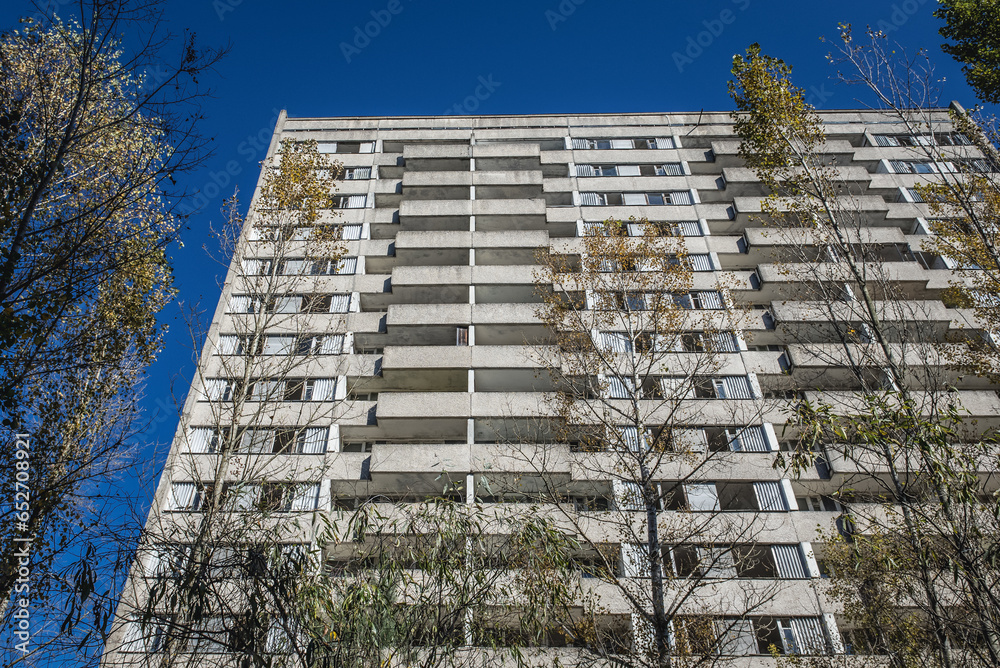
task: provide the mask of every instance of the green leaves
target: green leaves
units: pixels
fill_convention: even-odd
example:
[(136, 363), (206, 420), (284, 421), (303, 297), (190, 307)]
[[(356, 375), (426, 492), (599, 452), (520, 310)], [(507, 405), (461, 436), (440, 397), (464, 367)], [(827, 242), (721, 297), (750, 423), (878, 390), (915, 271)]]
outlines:
[(933, 14), (946, 23), (939, 31), (942, 36), (951, 41), (940, 48), (962, 65), (967, 81), (982, 101), (993, 104), (1000, 103), (1000, 2), (996, 0), (940, 0), (939, 7)]
[(748, 48), (745, 56), (734, 56), (729, 92), (740, 113), (733, 113), (735, 130), (743, 141), (740, 148), (740, 156), (765, 184), (776, 186), (779, 181), (793, 190), (797, 187), (800, 177), (793, 175), (792, 169), (801, 166), (814, 149), (824, 141), (821, 125), (812, 107), (805, 102), (805, 92), (791, 82), (791, 67), (782, 60), (763, 54), (758, 43)]

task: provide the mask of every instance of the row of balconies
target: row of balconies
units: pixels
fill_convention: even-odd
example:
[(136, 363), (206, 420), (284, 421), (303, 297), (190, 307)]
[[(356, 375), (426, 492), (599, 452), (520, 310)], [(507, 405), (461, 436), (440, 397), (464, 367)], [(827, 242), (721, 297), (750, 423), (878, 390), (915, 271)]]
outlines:
[[(347, 224), (369, 224), (372, 239), (393, 239), (400, 231), (469, 231), (471, 216), (476, 216), (476, 229), (480, 231), (504, 231), (547, 230), (550, 237), (572, 237), (577, 235), (577, 221), (599, 222), (611, 218), (627, 220), (631, 217), (670, 222), (704, 220), (713, 235), (741, 235), (747, 227), (758, 227), (762, 216), (759, 196), (753, 197), (728, 197), (723, 201), (671, 206), (575, 206), (569, 203), (550, 207), (543, 198), (507, 200), (402, 200), (398, 205), (337, 210), (321, 217), (321, 222), (335, 220)], [(893, 196), (889, 202), (882, 196), (865, 195), (858, 198), (859, 210), (867, 227), (896, 227), (910, 235), (917, 227), (916, 218), (933, 218), (926, 203), (906, 202)]]
[[(533, 434), (545, 439), (547, 421), (557, 417), (546, 393), (531, 391), (463, 391), (386, 390), (372, 377), (343, 378), (350, 392), (378, 392), (374, 399), (332, 403), (275, 401), (263, 406), (248, 402), (243, 408), (243, 415), (234, 415), (230, 405), (206, 401), (193, 401), (190, 411), (191, 424), (205, 425), (236, 422), (252, 417), (271, 416), (291, 424), (328, 424), (335, 421), (361, 434), (393, 439), (441, 439), (468, 442), (470, 424), (476, 425), (478, 438), (520, 441)], [(699, 425), (755, 424), (763, 420), (782, 425), (786, 418), (789, 398), (778, 397), (734, 400), (704, 398), (685, 398), (673, 416), (671, 407), (655, 401), (642, 402), (649, 423), (664, 422)], [(995, 429), (1000, 421), (1000, 400), (992, 390), (962, 390), (962, 407), (980, 430)], [(809, 390), (805, 394), (810, 400), (831, 403), (837, 411), (858, 410), (856, 394), (848, 390), (824, 390), (821, 394)], [(456, 370), (450, 380), (446, 371), (439, 373), (445, 385), (454, 384), (463, 370)], [(424, 380), (435, 381), (434, 375), (427, 375)], [(496, 372), (495, 377), (502, 380), (503, 372)]]

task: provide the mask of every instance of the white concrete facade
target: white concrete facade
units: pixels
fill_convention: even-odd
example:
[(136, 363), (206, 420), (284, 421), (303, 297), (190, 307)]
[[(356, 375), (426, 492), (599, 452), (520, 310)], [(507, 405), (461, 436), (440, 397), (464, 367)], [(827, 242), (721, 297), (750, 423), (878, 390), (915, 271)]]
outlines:
[[(339, 355), (314, 360), (303, 377), (331, 380), (330, 394), (312, 401), (336, 406), (314, 419), (304, 401), (296, 405), (300, 420), (327, 429), (314, 445), (276, 458), (268, 466), (277, 480), (322, 468), (314, 509), (331, 513), (351, 498), (416, 499), (441, 492), (443, 478), (476, 484), (487, 475), (531, 475), (525, 463), (507, 456), (497, 424), (537, 416), (541, 388), (529, 348), (546, 342), (546, 333), (536, 314), (535, 252), (542, 247), (577, 253), (588, 223), (633, 217), (671, 224), (706, 266), (694, 276), (694, 289), (710, 291), (721, 274), (734, 283), (733, 296), (755, 305), (747, 320), (748, 341), (726, 358), (723, 375), (750, 379), (746, 412), (759, 427), (764, 448), (724, 453), (718, 458), (719, 480), (774, 484), (784, 506), (768, 515), (757, 538), (762, 544), (796, 546), (802, 573), (756, 613), (807, 629), (814, 619), (832, 651), (843, 651), (836, 609), (814, 593), (821, 574), (811, 547), (820, 526), (830, 527), (842, 509), (829, 497), (855, 471), (840, 457), (793, 480), (771, 467), (785, 417), (783, 400), (773, 390), (792, 374), (822, 373), (827, 363), (794, 337), (795, 328), (817, 316), (788, 296), (796, 278), (773, 264), (778, 242), (753, 216), (760, 212), (761, 185), (737, 156), (738, 141), (727, 113), (353, 118), (279, 118), (268, 159), (282, 140), (315, 140), (357, 177), (340, 182), (339, 223), (356, 226), (346, 247), (355, 262), (348, 273), (311, 278), (311, 293), (339, 295), (347, 300), (341, 315), (308, 312), (297, 316), (300, 329), (344, 334)], [(927, 204), (913, 202), (909, 192), (919, 175), (892, 173), (892, 161), (913, 158), (904, 146), (880, 146), (877, 137), (903, 132), (892, 120), (868, 110), (820, 113), (842, 176), (859, 190), (870, 224), (868, 240), (902, 249), (892, 267), (913, 298), (927, 303), (928, 321), (943, 332), (957, 330), (968, 317), (940, 303), (953, 274), (918, 252), (926, 235)], [(178, 483), (205, 482), (212, 472), (211, 455), (184, 446), (194, 429), (216, 429), (208, 401), (198, 400), (210, 390), (196, 383), (189, 396), (151, 516), (163, 521)], [(246, 297), (240, 278), (247, 267), (236, 258), (231, 267), (200, 363), (204, 378), (219, 378), (220, 339), (233, 334), (234, 298)], [(548, 444), (549, 467), (592, 495), (609, 494), (607, 481), (594, 481), (577, 460), (594, 456), (561, 444)], [(969, 379), (962, 392), (972, 416), (990, 420), (1000, 413), (1000, 400), (991, 388)], [(685, 426), (720, 428), (733, 419), (733, 406), (705, 399), (697, 412), (704, 423)], [(254, 258), (267, 257), (268, 246), (245, 231), (241, 249)], [(609, 591), (606, 598), (610, 613), (628, 617), (629, 606)], [(722, 585), (739, 591), (739, 577)], [(837, 391), (835, 373), (824, 389)], [(745, 659), (766, 666), (770, 658)]]

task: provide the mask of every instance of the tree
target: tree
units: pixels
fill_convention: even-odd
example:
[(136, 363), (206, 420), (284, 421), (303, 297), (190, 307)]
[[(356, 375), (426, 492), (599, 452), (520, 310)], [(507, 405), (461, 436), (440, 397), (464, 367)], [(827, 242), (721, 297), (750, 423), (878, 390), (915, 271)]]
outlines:
[[(101, 512), (101, 494), (111, 494), (117, 478), (136, 465), (131, 439), (137, 431), (136, 393), (143, 371), (158, 352), (162, 333), (155, 316), (172, 295), (166, 247), (178, 234), (170, 179), (205, 156), (205, 143), (196, 133), (198, 98), (204, 93), (194, 81), (221, 57), (222, 51), (199, 51), (191, 35), (183, 40), (175, 67), (163, 67), (164, 50), (174, 42), (157, 27), (157, 4), (148, 2), (82, 2), (82, 23), (31, 19), (0, 37), (0, 288), (0, 408), (5, 442), (0, 478), (13, 490), (16, 482), (15, 434), (30, 435), (29, 508), (3, 505), (0, 526), (4, 541), (0, 578), (5, 622), (13, 610), (7, 605), (18, 578), (15, 538), (31, 538), (31, 598), (40, 606), (36, 622), (64, 611), (70, 633), (79, 621), (87, 628), (71, 644), (92, 649), (111, 613), (108, 599), (98, 594), (114, 589), (113, 575), (101, 583), (133, 535), (102, 523), (121, 521), (121, 515)], [(117, 37), (131, 27), (152, 28), (134, 51), (124, 51)], [(33, 636), (33, 651), (42, 653), (57, 637)], [(165, 75), (156, 81), (144, 74), (154, 62)], [(101, 542), (116, 531), (126, 544)], [(110, 561), (94, 561), (97, 554), (112, 556)]]
[(407, 505), (376, 497), (363, 501), (353, 513), (343, 513), (330, 537), (330, 559), (323, 584), (310, 592), (313, 615), (306, 615), (308, 632), (301, 640), (314, 664), (369, 668), (400, 663), (427, 668), (482, 665), (483, 661), (535, 666), (535, 646), (548, 643), (568, 617), (568, 611), (579, 598), (578, 579), (571, 557), (578, 545), (553, 519), (537, 512), (485, 506), (480, 500), (469, 505), (448, 494)]
[[(330, 490), (321, 490), (331, 425), (349, 409), (340, 355), (351, 349), (345, 326), (351, 295), (321, 292), (322, 277), (354, 271), (342, 239), (344, 228), (329, 214), (341, 165), (316, 152), (315, 142), (285, 142), (265, 169), (261, 188), (246, 218), (238, 214), (238, 200), (228, 202), (227, 223), (219, 232), (224, 267), (236, 256), (241, 270), (226, 293), (230, 314), (215, 341), (194, 330), (206, 357), (187, 403), (191, 422), (180, 425), (178, 447), (166, 469), (157, 507), (146, 527), (139, 562), (133, 569), (133, 589), (119, 605), (119, 619), (135, 619), (146, 632), (160, 634), (158, 662), (164, 666), (184, 665), (195, 658), (184, 653), (200, 646), (223, 647), (255, 665), (270, 665), (264, 650), (270, 624), (279, 617), (313, 562), (309, 552), (319, 530), (314, 512)], [(300, 315), (316, 313), (316, 323)]]
[[(798, 350), (800, 362), (820, 359), (829, 378), (838, 367), (853, 380), (853, 392), (822, 392), (794, 404), (788, 426), (797, 443), (791, 458), (792, 469), (805, 470), (824, 452), (843, 460), (848, 475), (837, 495), (848, 511), (838, 524), (841, 537), (830, 546), (845, 578), (835, 581), (834, 593), (857, 623), (881, 624), (867, 629), (873, 650), (888, 657), (893, 665), (959, 665), (959, 661), (996, 662), (993, 550), (994, 523), (988, 510), (992, 496), (981, 475), (996, 468), (995, 444), (961, 409), (961, 393), (940, 390), (963, 382), (948, 366), (949, 343), (928, 327), (913, 326), (940, 308), (933, 299), (918, 300), (905, 291), (871, 228), (862, 191), (834, 160), (820, 120), (790, 79), (790, 66), (766, 55), (755, 45), (734, 61), (731, 91), (740, 111), (734, 118), (742, 141), (740, 153), (768, 189), (762, 207), (770, 233), (800, 239), (791, 254), (827, 253), (827, 263), (793, 261), (779, 265), (785, 274), (795, 276), (798, 316), (818, 324), (794, 329), (808, 338)], [(955, 137), (937, 133), (942, 114), (926, 107), (932, 84), (929, 76), (921, 77), (908, 61), (892, 59), (881, 35), (870, 32), (872, 44), (857, 45), (847, 28), (843, 35), (842, 56), (861, 82), (867, 84), (913, 140), (914, 152), (938, 156)], [(813, 388), (799, 382), (799, 391)]]
[(340, 453), (336, 462), (324, 456), (340, 425), (367, 419), (367, 411), (351, 400), (375, 370), (341, 361), (353, 350), (347, 327), (352, 295), (327, 291), (330, 276), (355, 272), (344, 238), (356, 238), (336, 216), (336, 180), (343, 172), (341, 165), (316, 151), (316, 143), (285, 141), (264, 168), (262, 185), (245, 219), (231, 205), (229, 223), (222, 231), (223, 263), (236, 273), (226, 294), (230, 314), (218, 327), (219, 338), (207, 341), (199, 375), (165, 480), (133, 571), (132, 588), (118, 608), (118, 634), (108, 653), (116, 665), (184, 666), (205, 663), (205, 652), (225, 654), (219, 661), (264, 668), (286, 665), (380, 667), (396, 661), (429, 667), (466, 665), (477, 659), (470, 646), (501, 652), (500, 639), (481, 626), (495, 619), (512, 620), (511, 608), (525, 607), (512, 631), (530, 639), (544, 634), (573, 591), (566, 576), (573, 541), (545, 518), (501, 511), (488, 512), (465, 502), (461, 487), (444, 483), (436, 493), (412, 504), (366, 493), (367, 481), (332, 487), (330, 466), (362, 461)]
[[(521, 495), (546, 505), (581, 538), (578, 568), (590, 579), (576, 616), (563, 632), (580, 649), (575, 665), (606, 661), (629, 666), (708, 665), (732, 655), (754, 654), (775, 640), (777, 629), (767, 605), (786, 585), (779, 582), (773, 551), (786, 550), (801, 573), (779, 575), (804, 578), (805, 566), (799, 546), (760, 545), (758, 536), (789, 508), (781, 484), (770, 470), (772, 435), (761, 421), (762, 398), (756, 376), (743, 366), (741, 357), (745, 311), (733, 303), (724, 281), (703, 280), (692, 270), (696, 261), (670, 224), (611, 220), (585, 224), (584, 237), (538, 252), (537, 316), (550, 335), (533, 353), (541, 374), (537, 389), (547, 392), (543, 410), (531, 424), (497, 424), (534, 475), (506, 483), (499, 475), (491, 478), (495, 493)], [(727, 481), (740, 461), (767, 477), (755, 483)]]
[(982, 101), (993, 104), (1000, 102), (1000, 18), (1000, 3), (995, 0), (940, 0), (940, 6), (933, 15), (946, 23), (938, 32), (951, 42), (942, 45), (942, 50), (963, 65), (963, 71), (969, 84)]

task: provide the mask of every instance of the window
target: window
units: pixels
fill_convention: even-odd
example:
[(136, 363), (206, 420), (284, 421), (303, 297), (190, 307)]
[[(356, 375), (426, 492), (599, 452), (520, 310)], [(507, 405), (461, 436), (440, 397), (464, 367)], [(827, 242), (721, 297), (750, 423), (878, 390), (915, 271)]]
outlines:
[(928, 161), (911, 161), (891, 160), (890, 163), (894, 173), (899, 174), (913, 173), (916, 174), (932, 174), (938, 171), (935, 163)]
[(666, 163), (668, 164), (654, 165), (654, 171), (656, 176), (680, 176), (684, 173), (681, 163)]
[(712, 656), (718, 647), (719, 639), (715, 620), (705, 616), (693, 617), (686, 617), (678, 616), (673, 619), (673, 629), (674, 635), (673, 642), (682, 653), (691, 656)]
[(770, 452), (770, 443), (763, 426), (757, 425), (743, 427), (708, 427), (704, 429), (707, 442), (710, 449), (716, 452), (724, 451), (743, 452)]
[[(578, 512), (597, 512), (610, 510), (611, 506), (607, 498), (599, 496), (569, 496), (566, 501)], [(585, 574), (584, 577), (589, 577)]]
[(205, 386), (203, 390), (203, 396), (204, 400), (213, 401), (231, 401), (233, 397), (235, 386), (233, 382), (228, 379), (210, 378), (205, 380)]
[(352, 442), (348, 441), (343, 443), (341, 448), (341, 452), (352, 453), (371, 453), (373, 444), (370, 442)]
[(617, 170), (616, 166), (610, 165), (576, 165), (576, 176), (580, 177), (603, 176), (614, 176), (617, 174)]
[(346, 337), (342, 334), (329, 334), (327, 335), (320, 335), (302, 338), (299, 343), (299, 354), (304, 355), (339, 355), (345, 353), (345, 347)]
[(759, 649), (757, 639), (754, 632), (753, 620), (744, 618), (724, 618), (714, 620), (714, 627), (718, 637), (717, 650), (719, 654), (733, 656), (745, 656), (758, 653)]
[(301, 297), (298, 303), (301, 312), (310, 313), (349, 313), (351, 302), (351, 294), (314, 294)]
[(632, 379), (627, 377), (610, 376), (604, 379), (604, 393), (606, 398), (613, 399), (631, 399), (634, 394), (634, 383)]
[(320, 486), (317, 482), (312, 484), (302, 484), (291, 487), (288, 496), (289, 501), (288, 506), (288, 510), (293, 512), (300, 511), (315, 510), (318, 506)]
[(842, 512), (842, 505), (837, 501), (827, 496), (808, 496), (806, 497), (796, 497), (797, 504), (800, 509), (815, 512)]
[(743, 452), (766, 452), (770, 451), (770, 445), (763, 426), (749, 426), (742, 428), (730, 428), (725, 430), (728, 446), (732, 451)]
[(621, 426), (611, 428), (611, 432), (609, 436), (613, 450), (622, 450), (636, 452), (640, 451), (640, 440), (637, 428), (632, 426)]
[(352, 168), (345, 168), (343, 172), (343, 180), (367, 180), (371, 178), (372, 172), (372, 167), (354, 167)]
[(331, 198), (331, 208), (342, 209), (362, 209), (367, 207), (367, 195), (344, 195), (340, 196), (335, 196)]
[(273, 260), (269, 259), (246, 258), (242, 260), (242, 266), (243, 274), (249, 276), (255, 276), (270, 275), (273, 267)]
[(596, 343), (601, 349), (611, 352), (646, 352), (667, 350), (663, 336), (645, 332), (637, 333), (634, 340), (628, 332), (599, 332)]
[(339, 263), (333, 263), (331, 260), (328, 266), (328, 274), (347, 275), (352, 275), (357, 272), (358, 258), (356, 257), (345, 257), (340, 260)]
[(315, 510), (318, 506), (320, 487), (319, 483), (266, 483), (259, 486), (251, 486), (256, 488), (254, 505), (266, 511), (283, 513), (300, 511)]
[(664, 547), (664, 563), (668, 568), (672, 566), (674, 574), (679, 577), (735, 578), (764, 579), (803, 579), (807, 577), (799, 545), (763, 545), (759, 544), (715, 545), (699, 545), (683, 544)]
[(177, 543), (167, 543), (151, 546), (146, 561), (145, 576), (151, 578), (167, 578), (175, 576), (182, 571), (190, 556), (191, 545)]
[(705, 399), (753, 399), (753, 391), (748, 379), (743, 376), (727, 376), (719, 378), (696, 378), (694, 384), (694, 393), (696, 398)]
[(269, 335), (264, 337), (263, 347), (261, 351), (263, 355), (281, 355), (286, 356), (292, 354), (296, 347), (296, 337), (284, 335)]
[(578, 236), (582, 237), (591, 236), (610, 236), (610, 230), (603, 223), (595, 222), (582, 222), (578, 224)]
[(954, 146), (971, 145), (970, 140), (964, 135), (960, 133), (935, 133), (934, 135), (924, 134), (915, 135), (911, 134), (899, 134), (873, 135), (877, 146), (890, 147), (905, 146), (912, 147), (937, 145)]
[(148, 622), (143, 622), (136, 618), (131, 620), (126, 623), (123, 641), (121, 647), (121, 651), (127, 653), (137, 653), (152, 654), (158, 652), (162, 645), (164, 633), (164, 625), (157, 620), (152, 620)]
[(192, 632), (187, 641), (186, 651), (199, 654), (219, 654), (227, 652), (227, 647), (235, 640), (227, 629), (234, 624), (234, 620), (230, 618), (217, 616), (203, 618), (193, 625)]
[[(652, 226), (652, 231), (658, 236), (668, 237), (673, 236), (703, 236), (700, 224), (696, 221), (680, 222), (658, 222), (650, 221), (648, 225)], [(628, 223), (628, 232), (630, 236), (644, 236), (649, 227), (643, 225), (634, 223)]]
[(308, 428), (301, 431), (297, 440), (296, 452), (303, 454), (323, 454), (326, 450), (326, 445), (328, 441), (328, 428), (323, 427), (321, 428)]
[(720, 509), (719, 500), (719, 495), (715, 483), (688, 483), (683, 485), (686, 500), (688, 508), (692, 511), (717, 511)]
[(629, 578), (650, 578), (650, 568), (648, 546), (647, 544), (635, 544), (621, 543), (621, 552), (622, 576)]
[(783, 579), (805, 579), (807, 575), (800, 547), (799, 545), (771, 545), (771, 555), (775, 563), (776, 576)]
[[(313, 238), (315, 229), (320, 226), (263, 226), (250, 228), (248, 235), (249, 241), (292, 242), (306, 241)], [(339, 224), (333, 227), (338, 237), (345, 240), (353, 240), (360, 239), (363, 229), (363, 224)]]
[(780, 654), (796, 654), (804, 656), (827, 655), (829, 651), (822, 622), (816, 617), (784, 618), (748, 617), (735, 618), (698, 616), (694, 617), (677, 616), (674, 620), (674, 642), (688, 653), (698, 656), (709, 656), (716, 654), (731, 656), (770, 655), (770, 647), (775, 646)]
[(312, 379), (306, 381), (303, 397), (303, 401), (330, 401), (334, 399), (336, 384), (335, 379)]
[(683, 295), (674, 295), (674, 301), (680, 307), (685, 309), (708, 310), (719, 310), (724, 309), (724, 306), (721, 293), (717, 291), (699, 291)]
[(205, 495), (209, 490), (201, 488), (194, 482), (180, 482), (178, 483), (173, 483), (168, 503), (167, 509), (176, 512), (195, 512), (200, 509)]
[(251, 295), (231, 295), (229, 303), (229, 312), (236, 314), (248, 314), (259, 313), (261, 310), (261, 303), (259, 299)]
[(246, 429), (239, 436), (238, 448), (240, 452), (251, 453), (271, 453), (274, 448), (274, 431), (270, 429)]
[(964, 171), (978, 173), (994, 173), (998, 171), (998, 166), (989, 160), (981, 158), (975, 158), (971, 159), (963, 159), (958, 161)]
[(219, 431), (215, 429), (206, 427), (193, 427), (188, 430), (187, 437), (183, 451), (192, 454), (214, 453), (218, 451), (221, 439), (221, 435)]
[(626, 292), (623, 298), (623, 304), (626, 310), (633, 311), (642, 311), (649, 310), (651, 306), (655, 306), (655, 295), (646, 293)]
[(721, 399), (725, 397), (719, 396), (719, 386), (717, 382), (710, 378), (700, 378), (694, 381), (694, 396), (698, 399)]
[(616, 480), (612, 483), (615, 502), (616, 510), (634, 512), (645, 511), (646, 506), (640, 485), (636, 483)]
[(292, 295), (279, 296), (274, 298), (269, 305), (269, 310), (273, 313), (297, 313), (301, 311), (303, 299), (302, 296)]
[(573, 150), (607, 150), (611, 149), (620, 150), (643, 149), (671, 149), (676, 148), (673, 138), (611, 139), (585, 139), (573, 138), (570, 143)]
[(716, 352), (737, 352), (740, 350), (739, 341), (737, 337), (733, 332), (716, 332), (702, 335), (709, 350)]
[(719, 506), (723, 511), (743, 511), (750, 510), (766, 512), (784, 512), (789, 511), (781, 481), (751, 482), (722, 482), (717, 484), (717, 494)]
[(703, 577), (715, 579), (730, 579), (737, 576), (734, 550), (730, 547), (722, 545), (710, 545), (706, 546), (696, 546), (696, 551), (698, 562), (698, 569)]
[(775, 620), (782, 642), (784, 654), (813, 655), (822, 655), (828, 652), (827, 644), (823, 628), (818, 618), (792, 618)]
[(753, 484), (753, 488), (757, 501), (758, 509), (762, 511), (785, 511), (789, 510), (780, 482), (757, 482)]
[(580, 192), (580, 206), (627, 206), (690, 205), (694, 203), (691, 191), (670, 191), (672, 192), (638, 193), (612, 193)]
[(734, 553), (736, 557), (735, 570), (739, 577), (753, 579), (775, 579), (778, 574), (772, 551), (772, 547), (758, 544), (752, 545), (739, 545), (734, 547)]
[(638, 165), (632, 164), (622, 165), (588, 164), (579, 164), (575, 166), (575, 176), (580, 177), (623, 176), (678, 176), (683, 175), (683, 168), (681, 163), (668, 163), (666, 164), (648, 164)]
[(296, 275), (344, 275), (355, 274), (357, 267), (357, 257), (345, 257), (338, 261), (331, 259), (310, 260), (296, 259), (283, 260), (279, 265), (279, 275), (289, 276)]
[(279, 263), (278, 275), (301, 275), (311, 273), (312, 263), (301, 259), (291, 259), (287, 260), (284, 260)]
[(317, 144), (317, 152), (322, 153), (334, 154), (335, 153), (348, 154), (352, 153), (357, 154), (374, 153), (375, 146), (375, 142), (361, 142), (357, 141), (341, 142), (334, 142), (324, 141)]
[(364, 228), (363, 225), (353, 224), (345, 224), (339, 228), (340, 238), (347, 241), (354, 240), (361, 240), (363, 237), (363, 232)]
[(603, 332), (600, 334), (601, 340), (601, 347), (605, 350), (612, 352), (632, 352), (632, 342), (627, 333), (623, 332)]
[(715, 268), (710, 254), (698, 254), (694, 253), (688, 255), (687, 259), (690, 265), (692, 271), (698, 272), (713, 271)]
[(247, 400), (252, 402), (267, 401), (330, 401), (335, 398), (336, 380), (327, 378), (325, 379), (284, 379), (280, 380), (256, 379), (251, 382)]
[(242, 355), (245, 353), (244, 338), (233, 335), (223, 335), (219, 337), (219, 342), (217, 348), (217, 354), (229, 356), (232, 355)]
[(265, 652), (272, 654), (290, 654), (294, 648), (306, 647), (309, 643), (307, 636), (293, 625), (295, 623), (276, 619), (272, 621), (268, 631), (265, 646)]
[(284, 387), (284, 381), (280, 381), (264, 379), (257, 379), (250, 384), (247, 400), (251, 402), (260, 402), (278, 400), (282, 399), (281, 391)]

